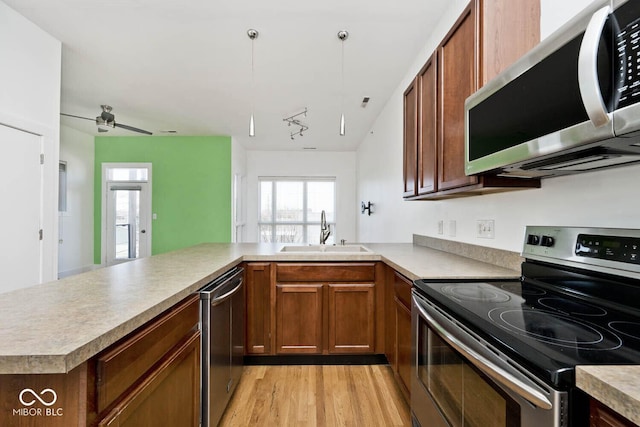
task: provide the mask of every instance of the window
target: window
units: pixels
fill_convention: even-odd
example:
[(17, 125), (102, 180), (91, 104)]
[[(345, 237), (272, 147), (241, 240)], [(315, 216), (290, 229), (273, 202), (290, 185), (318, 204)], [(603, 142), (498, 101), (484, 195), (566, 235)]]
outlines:
[(335, 241), (336, 226), (335, 215), (335, 177), (323, 178), (276, 178), (260, 177), (259, 182), (259, 219), (258, 224), (260, 241), (265, 242), (319, 244), (321, 212), (325, 211), (327, 224), (331, 226), (331, 234), (326, 243), (332, 245)]

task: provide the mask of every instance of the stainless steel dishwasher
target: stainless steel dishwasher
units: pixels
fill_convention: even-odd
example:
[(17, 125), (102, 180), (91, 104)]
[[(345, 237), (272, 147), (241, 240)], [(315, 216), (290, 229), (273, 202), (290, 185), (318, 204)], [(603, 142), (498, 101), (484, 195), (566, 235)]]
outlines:
[(201, 413), (202, 427), (213, 427), (218, 424), (242, 373), (244, 349), (244, 303), (243, 280), (244, 268), (234, 268), (205, 286), (200, 291), (202, 333), (201, 338), (201, 371), (202, 409)]

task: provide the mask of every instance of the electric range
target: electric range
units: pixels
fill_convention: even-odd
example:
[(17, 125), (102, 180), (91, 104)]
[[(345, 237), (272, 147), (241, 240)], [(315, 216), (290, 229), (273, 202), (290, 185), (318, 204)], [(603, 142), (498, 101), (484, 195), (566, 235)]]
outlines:
[[(640, 230), (566, 227), (527, 227), (523, 252), (525, 259), (520, 280), (415, 281), (412, 310), (415, 360), (412, 384), (412, 409), (416, 418), (422, 410), (413, 408), (431, 402), (436, 409), (422, 418), (432, 418), (436, 412), (451, 425), (476, 419), (482, 420), (481, 411), (464, 415), (465, 391), (458, 398), (452, 393), (435, 390), (435, 384), (460, 380), (456, 375), (438, 378), (444, 372), (458, 372), (450, 367), (468, 365), (484, 384), (497, 391), (496, 401), (511, 409), (511, 418), (505, 416), (504, 426), (549, 425), (581, 426), (588, 415), (587, 399), (575, 386), (575, 365), (640, 364)], [(463, 382), (459, 390), (473, 387)], [(535, 410), (529, 411), (527, 404), (535, 405)], [(523, 420), (525, 412), (530, 421)], [(458, 356), (459, 362), (450, 362)]]

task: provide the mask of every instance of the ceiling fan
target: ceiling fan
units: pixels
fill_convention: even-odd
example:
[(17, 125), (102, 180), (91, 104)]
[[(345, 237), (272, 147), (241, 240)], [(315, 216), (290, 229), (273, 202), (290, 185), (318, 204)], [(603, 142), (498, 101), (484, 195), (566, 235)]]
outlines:
[(102, 110), (101, 114), (94, 119), (80, 116), (63, 113), (60, 114), (64, 116), (82, 119), (91, 121), (95, 121), (95, 122), (98, 127), (98, 132), (108, 132), (107, 127), (116, 128), (116, 127), (131, 131), (149, 135), (153, 133), (142, 129), (120, 123), (116, 123), (114, 114), (112, 114), (112, 107), (108, 105), (101, 105)]

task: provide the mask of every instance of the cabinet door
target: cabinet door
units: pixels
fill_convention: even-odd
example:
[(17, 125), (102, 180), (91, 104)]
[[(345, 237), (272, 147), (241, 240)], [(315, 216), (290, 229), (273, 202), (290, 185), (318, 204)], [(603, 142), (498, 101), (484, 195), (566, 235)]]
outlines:
[(329, 298), (329, 312), (328, 316), (329, 324), (329, 353), (373, 353), (375, 348), (375, 284), (328, 284)]
[(467, 97), (471, 95), (477, 88), (478, 77), (477, 72), (478, 51), (477, 47), (475, 2), (471, 2), (442, 43), (438, 50), (439, 86), (438, 101), (440, 130), (438, 136), (439, 147), (438, 164), (438, 189), (443, 190), (477, 183), (478, 179), (474, 176), (470, 177), (466, 176), (464, 171), (465, 145), (465, 135), (464, 104)]
[(404, 197), (410, 197), (416, 195), (417, 191), (417, 149), (418, 127), (418, 90), (417, 79), (415, 79), (406, 90), (404, 94), (404, 101), (403, 111), (404, 109), (403, 152), (404, 156), (403, 161), (403, 165)]
[(394, 368), (401, 387), (400, 388), (408, 401), (411, 381), (411, 366), (412, 362), (411, 337), (411, 297), (412, 281), (397, 272), (393, 272), (393, 305), (394, 321), (392, 325), (396, 339), (394, 344), (395, 348), (396, 358)]
[(418, 194), (425, 194), (433, 192), (437, 190), (437, 55), (433, 54), (418, 75), (418, 85), (419, 97), (418, 108), (419, 116), (417, 146), (418, 167), (417, 180), (417, 190)]
[(385, 290), (384, 295), (384, 325), (383, 325), (385, 332), (385, 354), (391, 368), (393, 369), (394, 373), (397, 373), (396, 355), (396, 335), (395, 318), (396, 320), (394, 293), (394, 277), (396, 273), (391, 267), (386, 266), (384, 286)]
[(633, 427), (637, 425), (619, 414), (601, 403), (595, 399), (590, 399), (590, 427)]
[(318, 354), (322, 352), (322, 284), (276, 284), (276, 352), (280, 354), (293, 353), (307, 353)]
[(106, 417), (99, 422), (98, 426), (138, 427), (143, 426), (198, 426), (200, 421), (199, 412), (200, 374), (200, 334), (197, 330), (187, 339), (167, 356), (144, 380), (132, 389), (109, 413)]
[(270, 285), (271, 267), (271, 263), (250, 263), (246, 265), (246, 285), (245, 289), (246, 295), (246, 354), (271, 354), (271, 289)]

